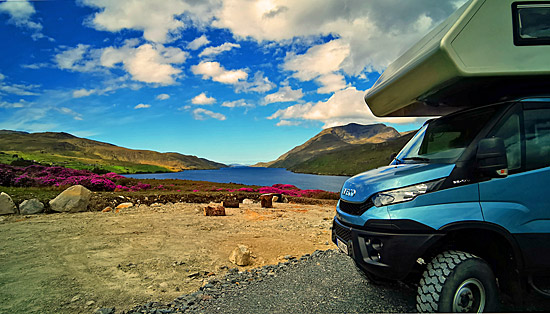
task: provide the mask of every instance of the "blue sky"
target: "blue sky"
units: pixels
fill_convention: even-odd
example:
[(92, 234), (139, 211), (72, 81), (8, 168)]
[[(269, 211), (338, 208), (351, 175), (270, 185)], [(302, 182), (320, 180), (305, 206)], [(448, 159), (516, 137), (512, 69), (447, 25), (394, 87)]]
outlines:
[(60, 131), (129, 148), (189, 154), (220, 162), (249, 164), (272, 160), (315, 135), (324, 128), (355, 122), (365, 124), (384, 123), (402, 131), (418, 128), (423, 119), (382, 119), (374, 117), (364, 103), (363, 96), (387, 65), (462, 4), (464, 0), (185, 0), (130, 0), (24, 1), (0, 1), (0, 124), (0, 128), (32, 132)]

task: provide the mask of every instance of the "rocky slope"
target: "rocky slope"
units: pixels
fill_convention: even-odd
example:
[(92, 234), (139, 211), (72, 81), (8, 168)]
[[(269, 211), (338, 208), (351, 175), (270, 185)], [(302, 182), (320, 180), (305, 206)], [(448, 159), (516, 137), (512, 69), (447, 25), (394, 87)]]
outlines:
[[(100, 165), (118, 166), (129, 170), (143, 168), (146, 172), (148, 168), (139, 167), (139, 165), (146, 165), (153, 166), (148, 170), (165, 171), (178, 171), (190, 169), (217, 169), (226, 165), (194, 156), (175, 153), (163, 153), (146, 150), (134, 150), (102, 142), (77, 137), (67, 133), (46, 132), (42, 133), (32, 133), (4, 130), (0, 130), (0, 152), (16, 154), (20, 157), (47, 163), (63, 164)], [(127, 172), (123, 170), (118, 172)]]
[(277, 160), (265, 163), (260, 163), (255, 166), (279, 168), (285, 168), (292, 171), (310, 173), (344, 175), (350, 175), (387, 164), (391, 153), (399, 151), (412, 135), (409, 133), (401, 134), (393, 128), (383, 124), (363, 125), (353, 123), (345, 126), (333, 127), (324, 130), (303, 144), (280, 156)]

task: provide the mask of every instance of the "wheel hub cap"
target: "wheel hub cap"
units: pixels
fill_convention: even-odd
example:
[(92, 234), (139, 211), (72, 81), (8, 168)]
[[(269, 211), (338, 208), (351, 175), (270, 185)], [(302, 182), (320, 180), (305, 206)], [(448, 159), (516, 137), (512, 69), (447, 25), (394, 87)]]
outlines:
[(458, 288), (454, 296), (453, 303), (453, 312), (482, 312), (485, 306), (486, 298), (485, 290), (482, 283), (478, 280), (474, 278), (471, 278), (464, 281)]

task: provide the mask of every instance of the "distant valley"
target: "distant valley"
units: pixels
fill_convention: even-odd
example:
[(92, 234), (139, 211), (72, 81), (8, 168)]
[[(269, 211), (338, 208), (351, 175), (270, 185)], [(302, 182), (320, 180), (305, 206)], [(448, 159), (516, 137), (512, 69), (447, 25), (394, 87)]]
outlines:
[(383, 124), (363, 125), (353, 123), (345, 126), (333, 127), (324, 130), (303, 144), (280, 156), (277, 160), (269, 162), (256, 164), (255, 166), (278, 168), (284, 168), (296, 172), (331, 175), (353, 175), (368, 170), (389, 164), (391, 154), (399, 152), (415, 132), (406, 132), (402, 134), (393, 128)]
[(77, 137), (67, 133), (46, 132), (40, 133), (32, 133), (4, 130), (0, 130), (0, 163), (25, 164), (26, 161), (32, 161), (43, 164), (53, 164), (78, 169), (96, 170), (101, 172), (110, 171), (119, 173), (160, 172), (179, 171), (193, 169), (218, 169), (227, 165), (194, 156), (175, 153), (163, 153), (147, 150), (135, 150), (97, 141)]

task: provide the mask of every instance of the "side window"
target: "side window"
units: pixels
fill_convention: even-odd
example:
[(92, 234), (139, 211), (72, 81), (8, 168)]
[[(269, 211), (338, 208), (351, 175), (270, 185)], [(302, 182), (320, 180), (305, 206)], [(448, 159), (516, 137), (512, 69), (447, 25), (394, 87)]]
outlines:
[(511, 171), (516, 170), (521, 168), (521, 145), (520, 122), (520, 116), (516, 113), (514, 113), (505, 120), (500, 123), (497, 127), (495, 131), (492, 136), (502, 138), (504, 142), (506, 149), (508, 164), (508, 170)]
[(525, 137), (526, 143), (526, 170), (531, 170), (540, 168), (550, 166), (550, 108), (539, 108), (535, 109), (525, 109), (524, 114)]

